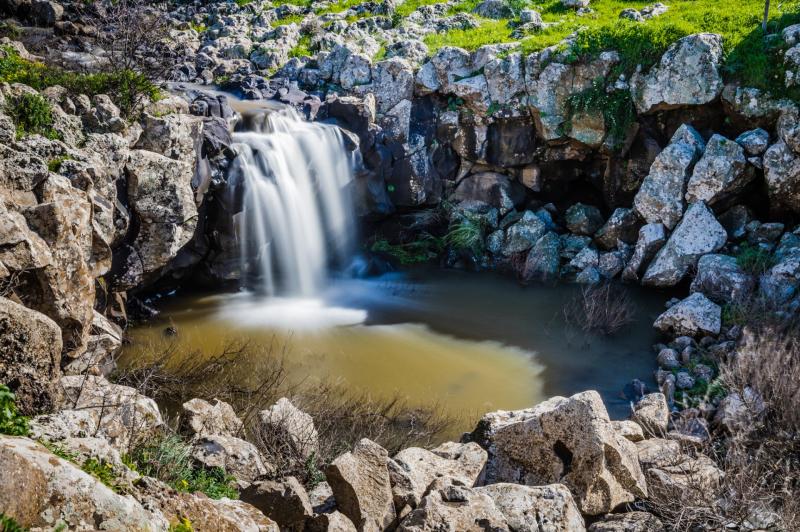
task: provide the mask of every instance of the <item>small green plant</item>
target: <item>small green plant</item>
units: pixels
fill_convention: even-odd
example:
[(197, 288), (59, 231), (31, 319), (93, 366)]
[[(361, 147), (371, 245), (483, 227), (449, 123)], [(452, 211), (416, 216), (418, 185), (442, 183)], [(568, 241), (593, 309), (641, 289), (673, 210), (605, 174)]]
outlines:
[(0, 385), (0, 434), (16, 436), (26, 436), (28, 433), (28, 418), (19, 414), (16, 407), (15, 396), (6, 385)]
[(63, 163), (68, 160), (72, 160), (72, 157), (68, 155), (63, 155), (49, 160), (47, 164), (49, 173), (50, 172), (56, 173), (60, 172)]
[(403, 265), (410, 265), (428, 262), (436, 258), (442, 250), (443, 244), (441, 240), (427, 233), (422, 233), (418, 239), (407, 243), (391, 244), (387, 239), (376, 239), (370, 247), (370, 250), (375, 253), (383, 253), (388, 254)]
[(579, 114), (592, 113), (602, 113), (605, 127), (613, 143), (614, 148), (619, 148), (623, 142), (629, 127), (636, 121), (636, 114), (629, 90), (618, 90), (606, 91), (606, 78), (596, 78), (590, 87), (576, 94), (570, 96), (567, 101), (569, 121), (565, 128), (570, 129), (572, 119)]
[(48, 101), (39, 94), (24, 94), (13, 100), (7, 109), (9, 115), (14, 121), (16, 125), (16, 133), (18, 138), (33, 134), (38, 134), (54, 140), (60, 136), (53, 128), (53, 121), (52, 107)]
[(201, 492), (213, 499), (229, 498), (230, 499), (238, 499), (239, 494), (237, 490), (234, 486), (235, 482), (235, 478), (227, 474), (223, 468), (215, 467), (210, 469), (200, 468), (193, 469), (191, 474), (185, 479), (181, 479), (176, 489), (192, 493), (197, 492)]
[(43, 440), (38, 441), (53, 454), (64, 460), (75, 463), (77, 463), (79, 458), (76, 454), (72, 453), (57, 445), (51, 442)]
[(469, 251), (476, 255), (482, 255), (484, 251), (485, 224), (482, 219), (468, 213), (467, 212), (461, 221), (453, 225), (443, 239), (445, 245), (460, 251)]
[(305, 462), (304, 467), (305, 466), (308, 489), (313, 490), (318, 485), (325, 480), (325, 476), (318, 466), (316, 453), (312, 453)]
[(190, 520), (188, 518), (182, 517), (179, 522), (171, 524), (169, 528), (169, 532), (194, 532), (194, 530)]
[(200, 34), (204, 33), (208, 28), (206, 24), (205, 23), (201, 23), (191, 22), (190, 24), (190, 28)]
[(289, 57), (297, 57), (312, 56), (313, 54), (311, 47), (311, 35), (302, 35), (295, 46), (295, 47), (291, 49), (289, 53)]
[(737, 263), (742, 270), (753, 275), (760, 275), (764, 273), (774, 265), (775, 259), (768, 251), (756, 245), (752, 245), (748, 243), (744, 243), (739, 247), (739, 251), (736, 257)]
[(1, 512), (0, 513), (0, 532), (27, 532), (28, 529), (23, 527), (12, 517), (8, 516)]
[(105, 461), (91, 457), (84, 462), (81, 466), (82, 470), (99, 480), (113, 491), (117, 493), (121, 493), (125, 491), (123, 486), (117, 480), (112, 464)]

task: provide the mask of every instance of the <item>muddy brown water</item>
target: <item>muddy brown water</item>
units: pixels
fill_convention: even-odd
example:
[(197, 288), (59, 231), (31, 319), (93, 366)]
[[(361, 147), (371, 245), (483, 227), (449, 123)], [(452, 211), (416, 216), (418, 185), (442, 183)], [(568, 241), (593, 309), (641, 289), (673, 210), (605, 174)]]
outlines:
[[(310, 385), (322, 381), (338, 381), (353, 391), (379, 397), (401, 396), (414, 406), (437, 405), (447, 413), (462, 420), (459, 430), (469, 430), (483, 412), (529, 407), (552, 395), (567, 395), (591, 388), (600, 392), (613, 419), (626, 417), (630, 402), (622, 395), (624, 385), (636, 377), (651, 383), (655, 363), (651, 345), (659, 339), (651, 324), (663, 308), (665, 296), (633, 287), (627, 288), (636, 307), (636, 321), (611, 337), (587, 334), (564, 322), (563, 309), (580, 288), (572, 285), (520, 287), (514, 280), (489, 273), (419, 270), (367, 280), (337, 280), (319, 300), (274, 299), (264, 300), (245, 294), (186, 295), (167, 297), (156, 303), (162, 312), (158, 319), (131, 329), (132, 344), (126, 348), (120, 362), (124, 365), (135, 364), (164, 346), (175, 343), (192, 356), (214, 356), (232, 339), (264, 344), (284, 353), (290, 380)], [(164, 330), (171, 325), (177, 330), (177, 336), (166, 336)], [(240, 376), (244, 379), (257, 379), (257, 371)]]

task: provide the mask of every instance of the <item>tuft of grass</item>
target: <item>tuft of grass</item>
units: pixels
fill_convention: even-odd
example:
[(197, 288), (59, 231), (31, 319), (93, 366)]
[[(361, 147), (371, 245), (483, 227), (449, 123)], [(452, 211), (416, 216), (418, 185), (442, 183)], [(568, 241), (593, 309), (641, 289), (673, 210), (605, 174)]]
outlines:
[(740, 268), (746, 272), (753, 275), (761, 275), (771, 268), (775, 263), (775, 258), (770, 252), (757, 245), (752, 245), (748, 243), (744, 243), (739, 247), (739, 251), (736, 256), (736, 261)]
[(29, 431), (28, 424), (28, 418), (19, 414), (16, 405), (15, 396), (6, 385), (0, 385), (0, 434), (16, 436), (27, 436)]
[(614, 334), (634, 321), (637, 310), (627, 291), (623, 287), (609, 282), (585, 287), (564, 307), (562, 312), (567, 323), (577, 327), (588, 333), (596, 333), (608, 336)]
[[(606, 81), (603, 77), (593, 81), (592, 86), (581, 92), (571, 95), (567, 101), (569, 119), (574, 118), (577, 114), (584, 113), (598, 112), (602, 113), (603, 119), (614, 148), (619, 148), (622, 144), (629, 128), (636, 121), (636, 113), (629, 90), (614, 90), (610, 92), (606, 90)], [(565, 126), (569, 129), (569, 123)]]
[(428, 233), (422, 233), (419, 238), (411, 242), (394, 244), (383, 238), (375, 240), (370, 247), (370, 251), (374, 253), (383, 253), (388, 254), (403, 265), (410, 265), (428, 262), (436, 258), (441, 252), (443, 245), (442, 240), (433, 236)]
[(117, 476), (111, 463), (91, 457), (81, 465), (81, 469), (97, 479), (116, 493), (123, 493), (125, 489), (117, 480)]
[(27, 532), (28, 529), (22, 526), (12, 517), (0, 512), (0, 532)]
[(177, 434), (165, 432), (135, 447), (125, 459), (125, 463), (131, 463), (140, 474), (153, 477), (163, 481), (179, 491), (192, 493), (201, 492), (216, 500), (225, 497), (232, 499), (238, 498), (238, 492), (234, 486), (235, 479), (220, 468), (207, 469), (193, 467), (191, 455), (191, 445)]
[(289, 55), (290, 58), (299, 57), (310, 57), (314, 55), (313, 51), (311, 49), (311, 43), (312, 39), (310, 35), (302, 35), (299, 40), (296, 46), (290, 50)]
[(486, 229), (483, 220), (468, 213), (464, 213), (463, 219), (451, 226), (447, 234), (444, 236), (443, 241), (447, 246), (459, 251), (467, 251), (472, 253), (477, 256), (483, 255), (485, 246), (485, 235)]
[(64, 155), (49, 160), (47, 164), (49, 172), (58, 173), (60, 170), (63, 163), (68, 160), (72, 160), (72, 157), (68, 155)]
[(52, 106), (45, 98), (38, 94), (23, 94), (11, 102), (6, 109), (9, 115), (15, 123), (16, 127), (16, 135), (18, 139), (33, 134), (38, 134), (50, 139), (58, 139), (60, 136), (57, 131), (53, 129), (53, 121)]
[(169, 532), (194, 532), (194, 530), (191, 522), (188, 518), (182, 517), (179, 522), (170, 525)]

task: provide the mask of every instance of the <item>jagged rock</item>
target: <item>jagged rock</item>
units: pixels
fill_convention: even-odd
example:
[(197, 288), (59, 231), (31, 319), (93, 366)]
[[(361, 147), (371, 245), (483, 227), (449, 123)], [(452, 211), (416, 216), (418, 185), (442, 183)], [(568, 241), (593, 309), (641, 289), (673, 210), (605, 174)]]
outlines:
[(639, 230), (639, 236), (632, 256), (625, 268), (622, 275), (623, 279), (631, 281), (638, 281), (639, 277), (651, 260), (662, 247), (666, 241), (667, 235), (664, 226), (660, 223), (655, 223), (642, 226)]
[(611, 422), (614, 428), (617, 432), (628, 440), (634, 443), (645, 439), (645, 436), (642, 427), (636, 422), (629, 420), (615, 420)]
[(507, 521), (509, 530), (517, 532), (527, 531), (536, 532), (550, 530), (558, 530), (580, 532), (585, 530), (583, 519), (567, 486), (559, 484), (532, 487), (506, 483), (499, 483), (475, 489), (475, 492), (487, 495), (492, 498), (497, 508), (503, 515)]
[(694, 293), (679, 303), (671, 307), (656, 319), (654, 327), (665, 333), (669, 332), (677, 336), (698, 336), (704, 334), (717, 336), (721, 327), (721, 308), (700, 293)]
[(505, 0), (484, 0), (477, 5), (473, 11), (473, 13), (482, 17), (493, 19), (501, 19), (512, 18), (514, 15), (513, 11)]
[(509, 227), (506, 232), (502, 247), (502, 251), (503, 255), (508, 256), (528, 250), (543, 236), (546, 231), (546, 225), (531, 211), (525, 211), (523, 217), (517, 222)]
[(675, 349), (665, 348), (660, 351), (657, 357), (657, 362), (660, 368), (670, 371), (674, 369), (678, 369), (681, 365), (678, 353)]
[(701, 200), (711, 205), (727, 200), (742, 192), (755, 176), (748, 164), (742, 146), (718, 134), (714, 134), (708, 142), (704, 153), (695, 166), (687, 187), (686, 199), (690, 204)]
[(417, 507), (428, 488), (437, 478), (450, 478), (465, 486), (474, 486), (478, 480), (487, 460), (487, 453), (475, 443), (452, 444), (453, 447), (439, 450), (454, 458), (445, 457), (438, 454), (436, 449), (430, 451), (419, 448), (409, 448), (401, 450), (389, 463), (389, 471), (392, 483), (395, 507), (398, 511), (407, 506), (412, 509)]
[(536, 280), (541, 281), (553, 281), (557, 279), (559, 273), (561, 241), (556, 233), (552, 232), (548, 232), (538, 240), (528, 254), (521, 273), (522, 280), (527, 282)]
[(241, 500), (254, 506), (275, 522), (282, 528), (292, 528), (303, 523), (308, 518), (314, 515), (307, 493), (301, 484), (293, 477), (288, 477), (280, 481), (263, 481), (254, 483), (240, 493)]
[(727, 238), (727, 233), (703, 202), (698, 202), (690, 206), (667, 242), (660, 250), (642, 278), (642, 284), (649, 286), (674, 286), (682, 280), (690, 269), (696, 266), (701, 256), (718, 251), (725, 245)]
[(38, 416), (31, 420), (31, 435), (36, 438), (54, 442), (70, 437), (80, 437), (87, 435), (105, 438), (113, 447), (121, 452), (127, 452), (132, 438), (145, 438), (156, 429), (163, 425), (163, 420), (156, 404), (153, 400), (140, 394), (134, 388), (112, 384), (102, 377), (86, 375), (84, 376), (63, 376), (60, 382), (64, 397), (63, 410), (53, 414)]
[(385, 113), (404, 100), (411, 101), (413, 97), (414, 75), (411, 65), (404, 59), (397, 57), (377, 62), (372, 68), (372, 81), (368, 88), (374, 94), (378, 112)]
[(640, 465), (645, 472), (649, 469), (655, 467), (663, 467), (676, 464), (682, 459), (680, 444), (677, 441), (660, 438), (650, 438), (636, 443), (637, 452)]
[(569, 266), (577, 271), (581, 271), (591, 267), (596, 267), (599, 262), (599, 255), (596, 250), (587, 247), (582, 250), (570, 261)]
[(684, 124), (678, 128), (667, 147), (657, 156), (634, 199), (634, 209), (649, 223), (661, 222), (669, 229), (673, 229), (683, 215), (685, 189), (693, 167), (705, 148), (705, 144), (698, 132), (688, 125)]
[(618, 241), (624, 242), (628, 244), (634, 244), (637, 240), (639, 230), (641, 223), (636, 213), (632, 209), (624, 208), (617, 208), (605, 223), (594, 235), (594, 240), (597, 245), (603, 249), (609, 250), (616, 248)]
[(397, 532), (423, 532), (439, 530), (455, 530), (467, 532), (494, 531), (502, 531), (509, 530), (509, 526), (503, 514), (497, 507), (489, 495), (444, 479), (436, 481), (418, 508), (408, 515), (400, 524)]
[(589, 532), (663, 532), (666, 530), (660, 520), (652, 514), (645, 512), (635, 511), (624, 513), (606, 515), (600, 520), (592, 524), (588, 529)]
[(631, 92), (638, 113), (646, 113), (693, 105), (701, 105), (709, 103), (719, 97), (723, 89), (723, 84), (720, 70), (723, 54), (722, 37), (716, 34), (705, 33), (690, 35), (679, 40), (670, 46), (659, 61), (648, 74), (635, 77), (632, 81)]
[(668, 427), (670, 416), (670, 411), (663, 393), (652, 393), (644, 396), (634, 407), (632, 416), (632, 420), (641, 426), (649, 435), (662, 435), (666, 433)]
[(23, 416), (52, 411), (58, 404), (61, 398), (61, 389), (59, 385), (62, 342), (60, 329), (52, 320), (41, 314), (0, 296), (0, 383), (6, 384), (16, 396), (16, 404)]
[(319, 437), (312, 417), (294, 406), (288, 398), (281, 398), (270, 408), (259, 413), (260, 421), (263, 429), (280, 435), (281, 439), (288, 443), (298, 455), (305, 459), (318, 451), (319, 443)]
[(305, 525), (308, 532), (357, 532), (353, 522), (337, 510), (330, 513), (325, 513), (314, 516), (313, 519), (308, 520)]
[(597, 232), (602, 227), (604, 220), (599, 210), (593, 206), (578, 203), (568, 208), (565, 214), (565, 221), (570, 232), (576, 234), (590, 236)]
[(243, 427), (242, 421), (237, 417), (232, 407), (228, 403), (215, 399), (213, 404), (199, 398), (195, 398), (182, 404), (181, 421), (181, 427), (183, 431), (193, 436), (219, 435), (232, 436), (239, 434)]
[(202, 121), (197, 117), (186, 114), (168, 114), (160, 117), (145, 115), (143, 119), (144, 128), (135, 148), (154, 152), (176, 160), (187, 162), (193, 165), (196, 158), (195, 144), (201, 136)]
[(536, 485), (559, 482), (570, 488), (582, 513), (592, 515), (606, 513), (620, 504), (645, 496), (647, 490), (633, 444), (615, 431), (598, 392), (588, 391), (567, 398), (554, 397), (533, 408), (519, 411), (498, 411), (484, 416), (471, 436), (489, 451), (486, 475), (486, 483), (509, 482)]
[(78, 357), (74, 359), (63, 368), (64, 373), (68, 375), (97, 374), (107, 375), (113, 370), (116, 358), (123, 345), (123, 333), (120, 327), (110, 321), (104, 316), (95, 310), (92, 322), (92, 335), (88, 336), (86, 351)]
[(736, 142), (744, 148), (745, 153), (749, 156), (761, 156), (766, 150), (768, 148), (770, 136), (768, 132), (760, 127), (756, 129), (747, 131), (741, 134), (736, 138)]
[(737, 262), (737, 258), (726, 255), (710, 254), (700, 258), (697, 267), (697, 273), (691, 285), (691, 292), (700, 292), (716, 303), (721, 304), (743, 301), (749, 298), (755, 287), (755, 277), (744, 272)]
[(512, 53), (504, 56), (494, 57), (487, 62), (483, 68), (486, 80), (489, 99), (497, 105), (503, 106), (521, 103), (514, 98), (525, 92), (524, 69), (524, 59), (521, 53)]
[(169, 524), (160, 512), (145, 509), (133, 496), (118, 494), (96, 478), (84, 472), (76, 465), (54, 455), (42, 446), (28, 439), (0, 435), (0, 481), (4, 487), (0, 492), (0, 505), (5, 515), (14, 519), (20, 526), (50, 530), (63, 523), (70, 529), (83, 530), (117, 530), (121, 531), (166, 530)]
[(775, 211), (786, 210), (800, 213), (800, 157), (783, 141), (779, 141), (771, 146), (765, 153), (763, 158), (764, 174), (770, 201), (770, 207)]
[(92, 107), (83, 115), (83, 119), (88, 128), (94, 132), (99, 133), (122, 133), (127, 127), (125, 120), (121, 118), (119, 109), (108, 95), (100, 94), (92, 98)]
[(128, 178), (128, 194), (132, 208), (138, 218), (140, 227), (130, 253), (124, 265), (124, 274), (115, 282), (119, 288), (132, 288), (155, 275), (175, 257), (180, 249), (192, 239), (196, 225), (198, 213), (191, 184), (195, 167), (189, 162), (176, 160), (146, 150), (134, 150), (126, 167)]
[(193, 444), (192, 457), (197, 462), (208, 468), (220, 467), (240, 481), (251, 482), (261, 476), (266, 475), (269, 471), (262, 460), (258, 449), (252, 444), (244, 440), (228, 435), (215, 434), (199, 437)]
[(520, 183), (509, 176), (493, 172), (480, 172), (469, 176), (460, 181), (456, 188), (451, 200), (456, 203), (475, 200), (482, 201), (500, 210), (500, 214), (503, 215), (522, 203), (525, 196), (524, 189)]
[(734, 240), (740, 239), (746, 235), (746, 228), (752, 217), (750, 209), (743, 205), (737, 205), (722, 213), (717, 219), (727, 231), (729, 239)]
[(355, 446), (353, 450), (338, 457), (325, 469), (326, 478), (332, 489), (339, 510), (353, 521), (359, 531), (374, 531), (387, 529), (395, 518), (395, 511), (389, 473), (387, 466), (388, 454), (386, 450), (368, 439), (362, 439)]
[(723, 473), (714, 463), (711, 459), (703, 455), (693, 458), (683, 455), (676, 463), (648, 469), (646, 473), (648, 484), (653, 495), (660, 498), (670, 499), (679, 494), (693, 491), (701, 495), (706, 495), (714, 493), (723, 477)]

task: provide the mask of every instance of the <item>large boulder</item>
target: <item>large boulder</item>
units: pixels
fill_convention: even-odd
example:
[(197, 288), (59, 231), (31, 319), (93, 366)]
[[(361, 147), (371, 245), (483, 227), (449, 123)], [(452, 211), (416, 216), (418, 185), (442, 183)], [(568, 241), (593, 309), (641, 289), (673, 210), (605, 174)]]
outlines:
[(621, 504), (646, 496), (647, 490), (638, 461), (635, 445), (616, 432), (598, 392), (587, 391), (568, 398), (555, 397), (530, 409), (515, 411), (498, 411), (484, 416), (471, 436), (489, 451), (485, 483), (509, 482), (535, 486), (560, 482), (570, 488), (582, 513), (596, 515), (608, 512)]
[(770, 147), (763, 156), (764, 175), (767, 185), (771, 209), (778, 211), (800, 212), (800, 157), (783, 141), (779, 141)]
[(679, 283), (686, 275), (690, 268), (694, 268), (703, 255), (716, 252), (724, 246), (727, 240), (727, 233), (723, 226), (716, 220), (712, 211), (701, 201), (691, 205), (665, 245), (660, 250), (642, 278), (642, 284), (649, 286), (673, 286)]
[(131, 444), (146, 438), (164, 424), (157, 405), (153, 400), (140, 394), (133, 388), (109, 383), (105, 378), (91, 375), (63, 376), (60, 382), (64, 397), (63, 410), (53, 414), (39, 416), (31, 420), (30, 428), (33, 437), (53, 442), (72, 437), (80, 437), (87, 434), (104, 438), (116, 449), (121, 452), (127, 452)]
[(755, 176), (752, 166), (748, 164), (744, 150), (741, 145), (715, 133), (709, 140), (703, 155), (696, 165), (687, 186), (686, 199), (690, 204), (702, 200), (711, 206), (733, 198), (745, 188)]
[(657, 318), (654, 324), (655, 328), (665, 333), (669, 333), (675, 336), (683, 336), (718, 335), (721, 328), (721, 308), (700, 293), (695, 293), (671, 307)]
[(198, 463), (208, 468), (221, 468), (239, 480), (246, 482), (251, 482), (269, 472), (258, 450), (252, 443), (233, 436), (227, 435), (214, 434), (200, 437), (193, 442), (192, 457)]
[(634, 78), (631, 85), (631, 90), (634, 103), (639, 114), (683, 107), (707, 104), (718, 98), (724, 88), (720, 69), (723, 56), (722, 36), (715, 34), (705, 33), (689, 35), (672, 44), (659, 61), (646, 75), (641, 75)]
[(472, 487), (478, 482), (487, 459), (487, 452), (474, 442), (466, 444), (455, 444), (440, 449), (437, 455), (437, 448), (432, 451), (413, 447), (402, 450), (389, 461), (389, 469), (395, 506), (399, 511), (405, 507), (414, 508), (418, 506), (431, 484), (438, 478), (450, 478), (465, 486)]
[(665, 396), (661, 393), (652, 393), (644, 396), (633, 408), (632, 420), (637, 423), (645, 430), (648, 435), (662, 435), (666, 433), (669, 423), (670, 417), (670, 413)]
[(554, 484), (534, 487), (505, 483), (498, 483), (476, 489), (477, 493), (489, 495), (505, 518), (511, 531), (520, 532), (526, 531), (535, 532), (558, 531), (581, 532), (585, 530), (583, 519), (569, 490), (564, 485)]
[(520, 277), (524, 281), (540, 281), (551, 282), (558, 279), (559, 272), (561, 245), (561, 240), (556, 233), (550, 231), (540, 238), (528, 253), (526, 260), (522, 268)]
[(525, 211), (521, 219), (509, 227), (506, 231), (502, 246), (502, 251), (503, 255), (508, 256), (528, 250), (546, 233), (546, 226), (538, 216), (531, 211)]
[(160, 512), (146, 509), (131, 495), (118, 494), (95, 477), (83, 471), (76, 465), (56, 456), (39, 444), (25, 438), (0, 436), (0, 482), (4, 488), (0, 492), (0, 506), (5, 516), (12, 518), (23, 527), (44, 530), (57, 529), (63, 522), (69, 530), (114, 530), (121, 531), (166, 530), (170, 525)]
[(288, 477), (280, 481), (264, 481), (256, 482), (241, 492), (241, 499), (257, 508), (281, 527), (290, 529), (303, 524), (306, 519), (314, 515), (308, 495), (300, 482), (295, 477)]
[(17, 407), (22, 414), (29, 415), (51, 411), (60, 403), (61, 389), (58, 383), (61, 373), (60, 368), (62, 344), (60, 329), (52, 320), (41, 314), (0, 296), (0, 383), (5, 384), (15, 393)]
[(735, 257), (718, 254), (709, 254), (700, 258), (697, 267), (697, 273), (691, 285), (691, 292), (700, 292), (716, 303), (721, 304), (744, 301), (748, 299), (755, 287), (755, 277), (742, 270)]
[(464, 532), (503, 531), (511, 530), (505, 517), (489, 495), (452, 482), (446, 479), (440, 479), (434, 484), (417, 509), (410, 513), (400, 524), (397, 532), (465, 531)]
[(681, 125), (671, 139), (670, 144), (657, 156), (634, 199), (634, 209), (649, 223), (660, 222), (670, 229), (674, 228), (683, 214), (685, 205), (684, 200), (686, 185), (695, 164), (703, 152), (705, 144), (699, 133), (689, 125)]
[(501, 215), (510, 211), (521, 204), (525, 198), (524, 188), (520, 183), (509, 176), (493, 172), (480, 172), (466, 177), (459, 182), (451, 199), (455, 203), (466, 201), (482, 201), (501, 210)]
[(640, 227), (642, 223), (636, 213), (631, 209), (619, 207), (615, 210), (610, 217), (604, 224), (594, 235), (594, 241), (600, 248), (608, 250), (615, 249), (619, 241), (629, 244), (635, 244), (637, 240)]
[(120, 289), (128, 289), (153, 280), (161, 271), (194, 236), (198, 213), (191, 184), (194, 173), (194, 165), (188, 161), (179, 161), (147, 150), (134, 150), (126, 167), (128, 178), (128, 195), (132, 210), (139, 223), (138, 233), (122, 264), (122, 274), (115, 282)]
[(639, 230), (638, 237), (633, 254), (623, 270), (622, 279), (637, 282), (648, 264), (665, 243), (667, 239), (667, 233), (662, 223), (654, 223), (642, 226)]
[(384, 448), (367, 439), (362, 439), (355, 446), (353, 450), (338, 457), (325, 468), (325, 474), (337, 503), (339, 510), (353, 521), (359, 531), (369, 532), (383, 530), (389, 527), (395, 518), (395, 512), (389, 472), (387, 468), (388, 453)]

